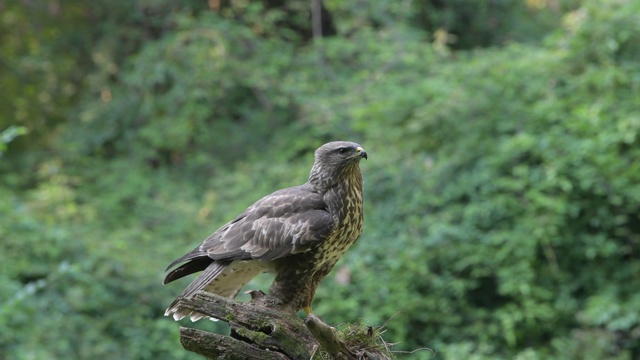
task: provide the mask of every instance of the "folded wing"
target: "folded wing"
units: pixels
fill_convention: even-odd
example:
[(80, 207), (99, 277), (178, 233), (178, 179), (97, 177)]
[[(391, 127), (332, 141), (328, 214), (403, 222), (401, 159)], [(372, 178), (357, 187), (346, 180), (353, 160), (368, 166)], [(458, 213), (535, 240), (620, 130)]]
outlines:
[(197, 248), (171, 263), (167, 269), (181, 263), (185, 263), (166, 275), (164, 284), (193, 273), (204, 270), (213, 262), (228, 263), (235, 260), (256, 260), (269, 261), (306, 251), (325, 240), (331, 233), (334, 226), (334, 219), (328, 211), (322, 195), (311, 191), (306, 185), (279, 190), (259, 200), (234, 219), (213, 233)]

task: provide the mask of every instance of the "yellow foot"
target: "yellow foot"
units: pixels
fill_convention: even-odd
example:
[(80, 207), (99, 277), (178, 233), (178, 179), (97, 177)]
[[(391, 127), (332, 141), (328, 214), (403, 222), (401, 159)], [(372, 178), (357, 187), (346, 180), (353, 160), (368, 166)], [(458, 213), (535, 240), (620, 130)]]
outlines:
[(310, 306), (306, 307), (303, 307), (304, 313), (305, 311), (306, 316), (310, 316), (308, 315), (312, 314), (312, 310)]

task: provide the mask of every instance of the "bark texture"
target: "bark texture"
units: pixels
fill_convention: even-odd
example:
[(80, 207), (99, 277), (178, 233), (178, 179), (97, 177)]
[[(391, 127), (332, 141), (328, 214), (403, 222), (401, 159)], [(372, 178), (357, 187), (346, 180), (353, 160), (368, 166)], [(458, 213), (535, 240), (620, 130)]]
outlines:
[(304, 321), (295, 313), (278, 305), (278, 301), (259, 292), (252, 294), (253, 300), (247, 303), (239, 303), (233, 300), (204, 292), (199, 292), (193, 297), (180, 300), (180, 306), (225, 321), (230, 325), (231, 331), (229, 336), (183, 327), (180, 330), (181, 343), (185, 349), (199, 354), (209, 359), (259, 359), (274, 360), (343, 359), (389, 359), (389, 357), (373, 353), (352, 350), (338, 337), (334, 328), (324, 323), (316, 315), (310, 315)]

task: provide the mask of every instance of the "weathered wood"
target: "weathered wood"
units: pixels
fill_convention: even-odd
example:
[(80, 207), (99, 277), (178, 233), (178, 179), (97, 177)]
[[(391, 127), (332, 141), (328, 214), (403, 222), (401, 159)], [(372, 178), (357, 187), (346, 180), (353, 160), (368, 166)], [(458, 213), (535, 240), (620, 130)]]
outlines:
[(333, 358), (349, 360), (363, 358), (363, 352), (352, 352), (337, 336), (334, 328), (322, 322), (318, 317), (311, 315), (304, 321), (294, 312), (286, 308), (279, 307), (276, 299), (260, 294), (252, 294), (253, 300), (248, 303), (239, 303), (233, 300), (201, 291), (191, 298), (180, 300), (179, 306), (228, 322), (232, 330), (230, 336), (221, 335), (195, 329), (181, 328), (181, 341), (185, 349), (199, 354), (211, 359), (242, 359), (307, 360), (318, 354), (322, 351)]
[(270, 360), (287, 360), (288, 358), (283, 354), (258, 348), (247, 343), (230, 337), (212, 333), (196, 329), (181, 327), (180, 332), (180, 339), (183, 346), (186, 350), (191, 351), (211, 359), (223, 358), (231, 360), (261, 359)]
[[(230, 353), (239, 346), (236, 342), (240, 342), (261, 349), (279, 353), (284, 355), (286, 359), (308, 359), (318, 344), (304, 325), (303, 321), (294, 312), (278, 311), (277, 302), (267, 296), (258, 297), (249, 303), (239, 303), (233, 300), (204, 292), (200, 292), (191, 298), (181, 300), (180, 306), (184, 307), (229, 323), (231, 330), (231, 336), (212, 334), (208, 337), (203, 336), (197, 340), (201, 342), (202, 346), (209, 348), (214, 344), (218, 349), (233, 344), (232, 348), (226, 350)], [(262, 355), (253, 357), (245, 357), (245, 359), (261, 359)], [(188, 350), (202, 354), (202, 352), (192, 350), (196, 345), (191, 343), (192, 347)], [(214, 352), (210, 358), (216, 359), (218, 355)], [(236, 340), (232, 343), (229, 339)]]

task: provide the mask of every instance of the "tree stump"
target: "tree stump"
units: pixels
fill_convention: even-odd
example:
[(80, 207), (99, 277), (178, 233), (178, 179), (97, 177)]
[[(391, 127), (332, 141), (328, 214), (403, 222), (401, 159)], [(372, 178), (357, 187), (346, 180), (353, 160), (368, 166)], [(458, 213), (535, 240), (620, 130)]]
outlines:
[[(209, 359), (254, 359), (283, 360), (334, 359), (360, 359), (383, 360), (392, 359), (391, 353), (383, 348), (370, 348), (361, 343), (347, 342), (340, 338), (334, 328), (324, 323), (316, 315), (310, 315), (304, 320), (291, 310), (279, 307), (277, 301), (260, 292), (252, 294), (253, 301), (245, 303), (239, 303), (233, 300), (205, 292), (200, 292), (191, 298), (180, 300), (180, 306), (226, 322), (230, 325), (231, 332), (228, 336), (185, 327), (181, 327), (180, 334), (181, 343), (185, 349), (202, 355)], [(365, 332), (372, 336), (370, 327)]]

